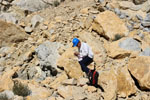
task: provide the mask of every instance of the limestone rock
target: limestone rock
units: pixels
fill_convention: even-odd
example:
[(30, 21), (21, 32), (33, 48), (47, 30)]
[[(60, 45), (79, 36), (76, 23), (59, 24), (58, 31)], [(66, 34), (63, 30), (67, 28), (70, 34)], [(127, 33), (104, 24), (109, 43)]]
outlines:
[(1, 81), (0, 79), (0, 92), (1, 92), (5, 90), (12, 90), (13, 88), (14, 82), (13, 84), (12, 78), (13, 74), (20, 68), (17, 67), (15, 68), (14, 69), (9, 71), (5, 73), (1, 76), (0, 77)]
[(123, 38), (117, 41), (115, 41), (109, 44), (106, 44), (105, 47), (107, 51), (109, 56), (113, 58), (117, 58), (116, 59), (128, 57), (132, 54), (130, 53), (137, 52), (137, 53), (141, 50), (141, 46), (140, 43), (135, 40), (132, 38)]
[(0, 100), (14, 100), (14, 93), (12, 91), (6, 90), (0, 93)]
[(82, 100), (86, 98), (86, 96), (84, 92), (84, 89), (82, 87), (70, 86), (65, 87), (61, 86), (58, 88), (58, 92), (62, 97), (67, 98), (72, 97), (77, 100)]
[(65, 80), (61, 83), (64, 85), (76, 85), (77, 84), (77, 80), (75, 80), (74, 78), (72, 79)]
[(13, 43), (17, 43), (25, 41), (28, 37), (28, 35), (20, 28), (15, 26), (14, 24), (10, 24), (3, 21), (0, 21), (0, 34), (1, 32), (0, 41), (0, 47), (3, 46), (12, 45)]
[(44, 44), (38, 45), (40, 46), (36, 48), (35, 51), (40, 61), (40, 64), (42, 68), (46, 67), (45, 71), (46, 69), (50, 70), (52, 75), (56, 75), (57, 74), (57, 70), (55, 69), (57, 69), (56, 62), (59, 56), (57, 49), (58, 49), (59, 45), (59, 44), (55, 42), (51, 42), (47, 41), (43, 43)]
[(82, 73), (81, 68), (78, 62), (76, 57), (74, 55), (74, 50), (77, 48), (68, 48), (61, 56), (58, 60), (57, 65), (62, 68), (64, 68), (64, 69), (67, 74), (68, 75), (72, 78), (78, 79), (79, 78), (82, 76), (83, 76), (83, 71)]
[(4, 13), (0, 14), (0, 19), (10, 23), (17, 24), (17, 19), (15, 14), (11, 13)]
[(117, 87), (117, 80), (116, 75), (113, 69), (112, 70), (100, 72), (99, 74), (98, 83), (104, 90), (104, 95), (103, 96), (105, 100), (112, 100), (116, 99)]
[(126, 36), (128, 34), (128, 30), (126, 26), (125, 27), (125, 23), (121, 20), (120, 19), (117, 15), (114, 15), (116, 14), (110, 11), (106, 11), (104, 12), (103, 12), (97, 15), (97, 16), (94, 20), (94, 22), (92, 26), (92, 29), (98, 32), (98, 34), (99, 34), (107, 38), (112, 40), (115, 39), (115, 35), (117, 35), (117, 34), (121, 36)]
[(48, 97), (52, 95), (52, 90), (39, 86), (40, 85), (29, 84), (29, 87), (32, 92), (33, 93), (29, 96), (27, 96), (27, 100), (44, 100), (48, 98)]
[(119, 97), (127, 97), (131, 95), (136, 93), (136, 88), (134, 82), (129, 73), (127, 69), (127, 67), (122, 67), (124, 68), (118, 68), (117, 77), (117, 92)]
[(66, 75), (64, 72), (61, 76), (57, 77), (54, 81), (50, 83), (50, 87), (54, 89), (56, 89), (61, 85), (64, 80), (68, 79), (67, 75)]
[(45, 4), (42, 0), (31, 0), (33, 1), (27, 0), (14, 0), (12, 3), (13, 5), (18, 6), (22, 9), (25, 10), (32, 11), (33, 12), (41, 10), (48, 7), (49, 6), (46, 2)]
[(140, 10), (141, 9), (141, 5), (135, 5), (134, 3), (127, 1), (123, 1), (119, 2), (120, 7), (123, 9), (130, 9), (136, 11)]
[(42, 22), (44, 19), (39, 15), (34, 15), (32, 19), (31, 20), (32, 28), (36, 28), (34, 27), (38, 26), (38, 24)]
[(147, 49), (143, 49), (145, 50), (141, 52), (140, 55), (141, 56), (150, 56), (150, 48), (145, 48)]
[(134, 39), (132, 38), (128, 38), (124, 40), (119, 43), (119, 47), (124, 49), (127, 50), (140, 51), (141, 50), (140, 45), (140, 43)]
[(30, 33), (34, 30), (29, 26), (28, 26), (26, 27), (25, 28), (25, 32)]
[(137, 80), (140, 87), (140, 89), (150, 89), (150, 82), (149, 77), (150, 79), (150, 73), (149, 75), (150, 71), (149, 73), (150, 69), (150, 65), (149, 67), (150, 59), (150, 57), (140, 56), (136, 58), (132, 58), (129, 62), (128, 67), (128, 69), (135, 79)]
[(138, 5), (139, 4), (141, 4), (145, 2), (146, 1), (148, 0), (133, 0), (134, 3)]

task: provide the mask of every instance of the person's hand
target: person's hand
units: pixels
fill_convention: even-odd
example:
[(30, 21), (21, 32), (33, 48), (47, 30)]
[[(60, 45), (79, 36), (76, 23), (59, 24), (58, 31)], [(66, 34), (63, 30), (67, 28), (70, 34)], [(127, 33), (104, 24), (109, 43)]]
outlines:
[(77, 56), (79, 55), (79, 52), (75, 52), (74, 55)]

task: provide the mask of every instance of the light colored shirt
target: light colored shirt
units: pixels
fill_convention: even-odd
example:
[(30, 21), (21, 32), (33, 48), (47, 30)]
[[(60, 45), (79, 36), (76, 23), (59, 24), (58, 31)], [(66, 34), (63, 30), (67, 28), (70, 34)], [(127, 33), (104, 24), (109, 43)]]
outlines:
[(79, 53), (78, 57), (78, 61), (81, 61), (84, 57), (89, 56), (87, 57), (93, 58), (93, 56), (94, 56), (92, 51), (88, 44), (83, 42), (81, 42), (81, 47), (78, 49)]

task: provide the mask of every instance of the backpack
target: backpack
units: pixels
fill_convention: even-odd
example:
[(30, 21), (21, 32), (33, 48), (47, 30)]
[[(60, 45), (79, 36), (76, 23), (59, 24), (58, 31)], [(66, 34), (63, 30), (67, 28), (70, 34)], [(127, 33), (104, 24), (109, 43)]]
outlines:
[(93, 70), (89, 70), (88, 78), (89, 78), (90, 85), (95, 86), (97, 86), (98, 78), (99, 75), (97, 71), (95, 69)]

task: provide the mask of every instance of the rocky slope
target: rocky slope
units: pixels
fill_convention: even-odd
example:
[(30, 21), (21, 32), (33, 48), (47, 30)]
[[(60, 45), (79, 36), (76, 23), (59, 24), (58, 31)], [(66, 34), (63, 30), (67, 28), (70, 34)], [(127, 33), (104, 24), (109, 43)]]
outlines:
[[(150, 33), (150, 0), (0, 0), (0, 50), (0, 100), (150, 100)], [(73, 47), (71, 42), (74, 37), (78, 37), (82, 41), (87, 42), (91, 47), (94, 53), (94, 59), (96, 69), (99, 73), (98, 83), (101, 88), (96, 88), (87, 84), (88, 80), (82, 71), (76, 57), (72, 54), (78, 49)], [(94, 64), (92, 63), (89, 68), (93, 69)]]

